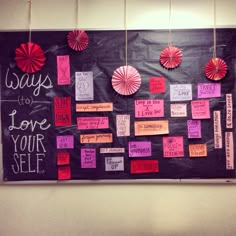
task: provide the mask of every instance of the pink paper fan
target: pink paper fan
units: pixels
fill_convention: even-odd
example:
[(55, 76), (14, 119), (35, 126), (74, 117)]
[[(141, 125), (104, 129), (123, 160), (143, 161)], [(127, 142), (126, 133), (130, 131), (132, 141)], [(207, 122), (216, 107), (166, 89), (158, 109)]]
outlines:
[(88, 45), (88, 36), (85, 31), (81, 30), (74, 30), (70, 32), (69, 32), (67, 36), (68, 43), (71, 48), (76, 51), (81, 51), (85, 49)]
[(176, 47), (172, 46), (168, 46), (167, 48), (163, 49), (160, 55), (160, 61), (163, 66), (168, 69), (172, 69), (178, 66), (181, 62), (182, 58), (182, 54), (181, 50)]
[(205, 67), (205, 73), (207, 78), (211, 80), (217, 81), (220, 80), (225, 77), (225, 76), (227, 72), (227, 64), (222, 59), (218, 58), (211, 58), (213, 59), (209, 60)]
[(44, 54), (44, 52), (39, 45), (31, 42), (29, 42), (25, 44), (21, 44), (15, 51), (15, 60), (17, 65), (23, 72), (32, 73), (33, 73), (40, 70), (44, 64), (46, 58)]
[(123, 95), (130, 95), (135, 93), (140, 87), (141, 83), (141, 79), (140, 75), (136, 69), (134, 67), (130, 66), (121, 66), (115, 70), (112, 76), (112, 85), (115, 91), (120, 94)]

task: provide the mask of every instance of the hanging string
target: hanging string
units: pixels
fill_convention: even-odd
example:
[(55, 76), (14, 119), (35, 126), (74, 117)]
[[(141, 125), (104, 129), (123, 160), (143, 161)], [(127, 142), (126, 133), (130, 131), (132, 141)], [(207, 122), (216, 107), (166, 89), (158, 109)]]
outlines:
[(128, 44), (127, 29), (127, 7), (126, 0), (124, 0), (124, 19), (125, 35), (125, 63), (126, 67), (128, 65), (127, 60), (128, 48)]
[(29, 40), (27, 41), (31, 42), (31, 22), (32, 8), (32, 1), (30, 0), (28, 0), (29, 5), (28, 16), (28, 22), (29, 36)]
[(172, 35), (171, 26), (171, 22), (172, 8), (172, 0), (169, 0), (169, 25), (168, 40), (168, 46), (171, 46), (172, 44)]
[(213, 0), (213, 5), (214, 15), (214, 19), (213, 34), (213, 58), (216, 58), (216, 4), (215, 0)]
[(79, 23), (79, 7), (80, 3), (79, 0), (76, 0), (76, 6), (75, 10), (76, 8), (75, 17), (75, 29), (78, 29)]

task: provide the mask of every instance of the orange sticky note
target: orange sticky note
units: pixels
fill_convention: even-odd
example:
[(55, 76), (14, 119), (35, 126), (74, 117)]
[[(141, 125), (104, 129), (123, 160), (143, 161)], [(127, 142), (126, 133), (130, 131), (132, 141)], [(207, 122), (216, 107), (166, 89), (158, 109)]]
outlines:
[(58, 169), (58, 180), (66, 180), (71, 179), (71, 171), (70, 166), (59, 166)]
[(109, 111), (113, 111), (113, 103), (86, 103), (84, 104), (76, 104), (76, 112), (100, 112)]
[(189, 144), (189, 156), (192, 157), (206, 157), (207, 155), (207, 145), (205, 144)]
[(112, 133), (102, 133), (98, 134), (81, 134), (80, 137), (80, 143), (112, 143)]
[(168, 120), (155, 120), (151, 121), (135, 121), (134, 125), (135, 129), (135, 136), (155, 135), (168, 134), (169, 132), (169, 124)]

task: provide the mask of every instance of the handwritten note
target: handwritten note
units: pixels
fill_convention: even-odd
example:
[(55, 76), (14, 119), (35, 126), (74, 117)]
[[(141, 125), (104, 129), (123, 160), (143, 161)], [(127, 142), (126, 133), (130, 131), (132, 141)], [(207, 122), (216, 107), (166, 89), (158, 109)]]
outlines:
[(151, 121), (135, 121), (134, 125), (135, 129), (135, 136), (156, 135), (169, 134), (169, 124), (168, 120), (153, 120)]
[(192, 119), (210, 119), (210, 109), (209, 100), (193, 100), (195, 101), (191, 101), (191, 107), (192, 115)]
[(125, 148), (120, 148), (116, 147), (118, 148), (115, 147), (113, 148), (100, 148), (100, 153), (124, 153), (125, 152)]
[(80, 137), (80, 143), (112, 143), (112, 133), (102, 133), (98, 134), (81, 134)]
[(217, 149), (221, 149), (222, 147), (222, 137), (221, 120), (221, 111), (214, 111), (213, 114), (213, 120), (214, 124), (213, 122), (214, 130), (214, 147)]
[(150, 93), (165, 93), (165, 81), (164, 77), (154, 77), (150, 78)]
[(96, 149), (94, 148), (81, 148), (81, 168), (96, 168)]
[(188, 134), (188, 138), (191, 139), (196, 138), (200, 138), (202, 137), (201, 132), (201, 120), (187, 120)]
[(207, 145), (205, 144), (189, 144), (189, 156), (192, 157), (206, 157), (207, 155)]
[(67, 180), (71, 179), (71, 171), (70, 166), (59, 166), (58, 169), (58, 180)]
[(157, 99), (155, 100), (135, 100), (135, 117), (164, 117), (164, 101), (163, 99), (157, 100)]
[(187, 115), (187, 104), (179, 103), (179, 104), (177, 103), (175, 104), (170, 104), (170, 113), (171, 117), (186, 117)]
[(105, 171), (124, 171), (124, 157), (105, 157)]
[(108, 117), (77, 117), (77, 124), (78, 130), (95, 129), (104, 129), (109, 128), (109, 124)]
[(135, 174), (150, 173), (155, 173), (159, 172), (159, 165), (158, 160), (131, 160), (130, 167), (131, 168), (130, 170), (131, 174)]
[(190, 84), (170, 84), (170, 101), (185, 101), (192, 100), (192, 85)]
[(163, 156), (166, 158), (183, 157), (184, 157), (184, 152), (183, 137), (181, 136), (169, 136), (167, 137), (163, 137)]
[(75, 100), (78, 101), (87, 101), (94, 100), (94, 96), (93, 79), (93, 73), (92, 71), (89, 71), (85, 72), (75, 72)]
[(69, 152), (58, 152), (57, 155), (57, 165), (66, 165), (70, 164), (70, 156)]
[(226, 128), (232, 129), (233, 127), (233, 105), (232, 94), (226, 94)]
[(73, 135), (60, 135), (62, 136), (57, 136), (56, 139), (57, 145), (57, 149), (73, 149), (74, 147), (74, 139)]
[(86, 104), (76, 104), (76, 112), (98, 112), (113, 111), (113, 103), (90, 103)]
[(229, 170), (233, 170), (234, 168), (234, 147), (233, 132), (225, 132), (225, 146), (226, 162), (226, 169)]
[(130, 142), (129, 143), (129, 157), (142, 157), (151, 156), (152, 152), (151, 147), (151, 142), (149, 141), (132, 141)]
[(70, 126), (72, 122), (71, 121), (71, 97), (54, 97), (54, 112), (55, 126)]
[(221, 84), (219, 83), (199, 83), (197, 88), (198, 90), (198, 98), (205, 98), (220, 97), (221, 95)]
[(117, 136), (119, 137), (126, 136), (130, 136), (130, 115), (128, 114), (124, 114), (122, 115), (116, 115), (116, 122)]
[(58, 85), (66, 85), (70, 84), (70, 66), (69, 55), (64, 55), (60, 56), (57, 56), (57, 81)]

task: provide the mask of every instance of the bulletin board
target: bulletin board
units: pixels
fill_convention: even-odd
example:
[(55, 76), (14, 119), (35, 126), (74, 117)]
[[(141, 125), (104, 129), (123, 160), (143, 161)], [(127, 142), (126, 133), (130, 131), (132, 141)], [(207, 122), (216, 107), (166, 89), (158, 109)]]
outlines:
[[(213, 47), (213, 29), (188, 29), (172, 31), (173, 44), (182, 51), (183, 57), (180, 65), (173, 69), (166, 69), (160, 63), (160, 52), (167, 46), (168, 30), (127, 30), (127, 62), (139, 72), (142, 84), (136, 93), (127, 96), (118, 94), (112, 86), (111, 80), (115, 69), (125, 65), (125, 32), (121, 30), (86, 30), (89, 40), (88, 47), (82, 51), (75, 51), (68, 46), (67, 39), (68, 31), (32, 31), (32, 42), (37, 43), (43, 49), (46, 58), (44, 66), (38, 72), (27, 74), (17, 67), (15, 59), (15, 49), (28, 41), (28, 32), (0, 32), (0, 61), (1, 105), (3, 181), (30, 181), (111, 180), (143, 180), (182, 179), (234, 179), (236, 175), (234, 166), (235, 156), (234, 141), (236, 61), (236, 29), (229, 28), (225, 29), (217, 29), (217, 56), (226, 62), (228, 69), (225, 78), (219, 81), (212, 81), (206, 78), (205, 66), (212, 57)], [(194, 106), (202, 108), (203, 117), (199, 117)], [(68, 73), (65, 77), (66, 83), (61, 80), (63, 73)], [(157, 131), (161, 126), (164, 132)]]

